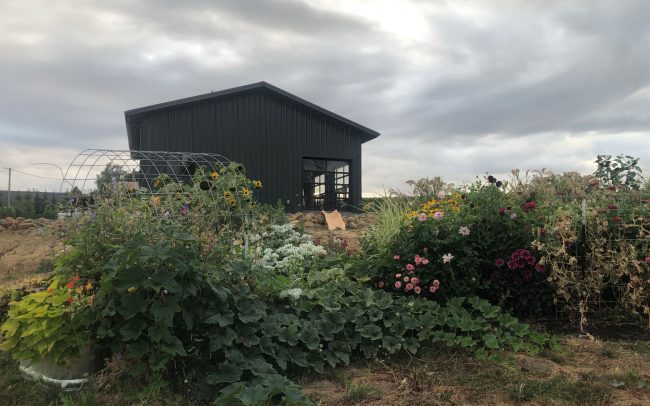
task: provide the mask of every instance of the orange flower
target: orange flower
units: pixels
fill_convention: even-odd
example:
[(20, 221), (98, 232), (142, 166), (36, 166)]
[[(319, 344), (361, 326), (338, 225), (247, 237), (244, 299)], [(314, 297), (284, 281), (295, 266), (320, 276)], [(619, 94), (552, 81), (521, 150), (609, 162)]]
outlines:
[(53, 287), (52, 289), (51, 287), (47, 289), (47, 292), (51, 294), (53, 291)]

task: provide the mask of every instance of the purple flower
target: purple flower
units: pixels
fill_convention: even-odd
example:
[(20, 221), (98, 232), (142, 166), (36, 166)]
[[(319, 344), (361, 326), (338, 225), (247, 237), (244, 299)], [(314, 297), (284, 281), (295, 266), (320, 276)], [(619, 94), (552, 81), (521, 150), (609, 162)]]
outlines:
[(181, 209), (181, 213), (184, 215), (186, 215), (188, 214), (190, 209), (190, 205), (188, 204), (184, 204)]
[(441, 220), (443, 218), (444, 214), (444, 213), (440, 211), (436, 211), (438, 212), (435, 212), (433, 217), (434, 217), (435, 220)]

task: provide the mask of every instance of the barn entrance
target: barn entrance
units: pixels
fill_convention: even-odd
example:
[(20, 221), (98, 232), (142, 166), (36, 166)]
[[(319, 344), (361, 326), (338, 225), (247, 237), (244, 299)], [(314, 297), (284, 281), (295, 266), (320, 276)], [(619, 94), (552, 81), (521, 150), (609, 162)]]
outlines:
[(341, 208), (344, 203), (351, 204), (350, 197), (350, 161), (342, 160), (319, 158), (302, 158), (302, 206), (306, 209), (319, 209), (330, 210)]

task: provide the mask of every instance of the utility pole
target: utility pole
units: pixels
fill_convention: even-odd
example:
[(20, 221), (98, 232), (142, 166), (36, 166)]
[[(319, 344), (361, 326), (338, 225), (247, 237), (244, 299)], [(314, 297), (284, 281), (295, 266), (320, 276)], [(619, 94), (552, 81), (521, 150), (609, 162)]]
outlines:
[(9, 207), (11, 207), (11, 178), (12, 168), (8, 168), (8, 186), (7, 205)]

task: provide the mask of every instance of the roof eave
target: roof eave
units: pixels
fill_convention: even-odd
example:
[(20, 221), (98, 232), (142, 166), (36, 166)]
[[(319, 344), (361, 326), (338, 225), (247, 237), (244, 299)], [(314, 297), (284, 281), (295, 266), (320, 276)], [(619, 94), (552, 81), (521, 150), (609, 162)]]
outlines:
[[(364, 143), (378, 137), (380, 133), (346, 118), (312, 103), (306, 100), (281, 89), (264, 81), (254, 83), (223, 90), (171, 101), (133, 109), (125, 111), (125, 116), (128, 128), (129, 118), (145, 113), (174, 107), (190, 103), (199, 102), (255, 89), (264, 88), (288, 98), (296, 102), (359, 130), (362, 134), (362, 142)], [(129, 138), (131, 141), (131, 134)]]

